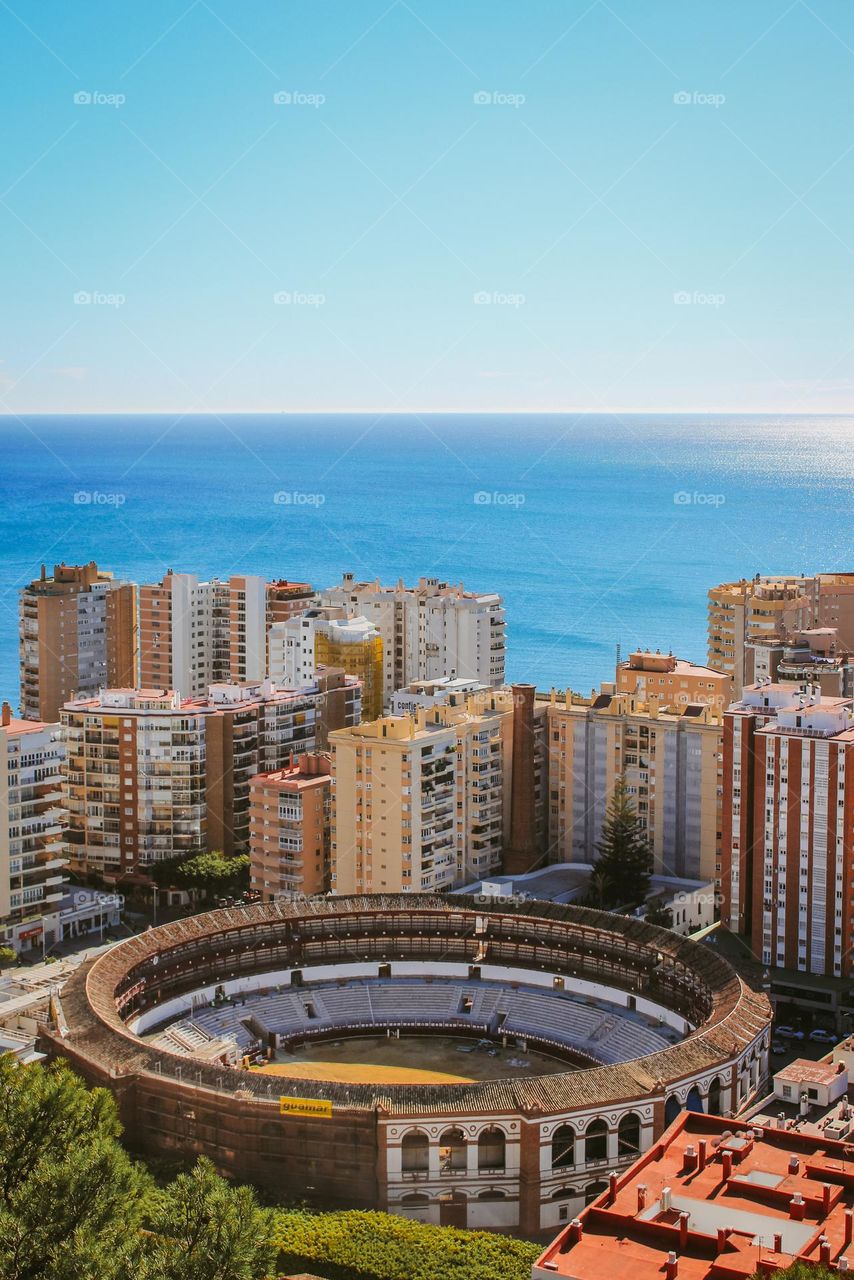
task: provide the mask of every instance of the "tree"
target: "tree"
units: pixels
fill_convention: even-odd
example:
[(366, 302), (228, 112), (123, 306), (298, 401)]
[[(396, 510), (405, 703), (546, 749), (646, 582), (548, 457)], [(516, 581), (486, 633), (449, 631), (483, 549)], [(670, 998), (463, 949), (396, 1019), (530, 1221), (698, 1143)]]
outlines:
[(622, 774), (618, 779), (609, 803), (601, 840), (596, 847), (599, 855), (594, 864), (594, 879), (602, 900), (600, 904), (605, 910), (623, 907), (633, 908), (643, 904), (648, 893), (653, 858), (643, 825), (636, 811), (627, 787), (625, 778)]
[(204, 896), (242, 892), (248, 885), (249, 855), (226, 856), (220, 852), (204, 852), (189, 858), (179, 856), (163, 860), (153, 865), (151, 876), (160, 889), (175, 888), (198, 893)]
[(9, 1053), (0, 1057), (0, 1274), (7, 1280), (123, 1280), (135, 1270), (139, 1248), (138, 1228), (143, 1210), (147, 1178), (118, 1144), (120, 1126), (112, 1096), (101, 1088), (90, 1091), (66, 1065), (24, 1067)]
[(6, 946), (0, 946), (0, 969), (8, 967), (16, 963), (18, 957), (14, 948)]
[(272, 1272), (278, 1250), (270, 1243), (274, 1233), (274, 1218), (272, 1213), (259, 1207), (254, 1192), (246, 1186), (230, 1188), (216, 1173), (209, 1160), (201, 1158), (191, 1173), (181, 1175), (164, 1192), (158, 1193), (150, 1224), (149, 1253), (154, 1276), (177, 1280), (253, 1280)]
[(24, 1066), (8, 1053), (0, 1057), (0, 1275), (3, 1280), (194, 1280), (260, 1280), (271, 1272), (274, 1256), (272, 1215), (260, 1209), (250, 1188), (228, 1186), (205, 1159), (160, 1192), (147, 1172), (131, 1160), (118, 1141), (121, 1128), (112, 1096), (104, 1089), (89, 1090), (66, 1064)]
[(673, 929), (673, 918), (671, 908), (666, 906), (660, 901), (656, 901), (649, 904), (644, 919), (646, 923), (669, 929)]

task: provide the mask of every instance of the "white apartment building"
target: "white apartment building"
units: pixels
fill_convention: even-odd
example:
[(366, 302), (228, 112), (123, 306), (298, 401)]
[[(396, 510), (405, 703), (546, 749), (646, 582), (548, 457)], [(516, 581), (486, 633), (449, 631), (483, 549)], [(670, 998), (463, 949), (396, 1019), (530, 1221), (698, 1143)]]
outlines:
[(9, 704), (4, 702), (0, 719), (0, 942), (20, 952), (42, 948), (46, 916), (57, 911), (64, 894), (66, 860), (64, 844), (65, 810), (63, 806), (61, 770), (64, 752), (59, 725), (12, 718)]
[(396, 586), (385, 587), (379, 582), (356, 582), (348, 572), (340, 585), (318, 593), (321, 606), (342, 606), (350, 616), (362, 616), (378, 628), (383, 641), (383, 686), (386, 705), (394, 692), (414, 681), (452, 676), (479, 682), (491, 688), (503, 687), (505, 675), (505, 615), (501, 596), (495, 593), (475, 593), (433, 578), (421, 578), (416, 587), (407, 587), (401, 579)]
[(286, 621), (272, 624), (269, 634), (269, 677), (282, 688), (296, 688), (313, 680), (317, 669), (317, 639), (320, 634), (333, 646), (358, 645), (365, 646), (379, 636), (378, 628), (364, 617), (348, 616), (344, 608), (311, 608), (302, 615)]
[(160, 583), (140, 585), (139, 612), (140, 686), (146, 688), (174, 689), (185, 697), (202, 697), (209, 685), (220, 681), (264, 679), (267, 665), (266, 640), (267, 585), (261, 576), (233, 576), (226, 581), (200, 581), (195, 574), (169, 572)]

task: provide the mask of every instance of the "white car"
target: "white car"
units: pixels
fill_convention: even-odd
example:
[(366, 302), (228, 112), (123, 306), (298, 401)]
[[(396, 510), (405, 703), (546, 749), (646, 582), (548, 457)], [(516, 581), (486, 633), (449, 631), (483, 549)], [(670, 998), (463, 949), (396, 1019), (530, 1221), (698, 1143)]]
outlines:
[(795, 1040), (801, 1041), (805, 1038), (802, 1030), (796, 1029), (790, 1026), (781, 1026), (776, 1028), (776, 1036), (782, 1039)]
[(809, 1040), (812, 1042), (826, 1044), (837, 1044), (837, 1036), (833, 1033), (825, 1029), (817, 1028), (809, 1033)]

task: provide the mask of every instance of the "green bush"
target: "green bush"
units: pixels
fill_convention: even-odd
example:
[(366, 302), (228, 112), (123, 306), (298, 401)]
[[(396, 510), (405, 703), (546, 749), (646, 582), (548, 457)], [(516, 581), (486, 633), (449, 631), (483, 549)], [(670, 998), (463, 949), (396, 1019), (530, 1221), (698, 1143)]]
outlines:
[(483, 1231), (470, 1231), (432, 1226), (375, 1211), (349, 1211), (317, 1214), (306, 1211), (281, 1211), (275, 1215), (274, 1241), (280, 1250), (279, 1271), (283, 1274), (318, 1271), (328, 1280), (529, 1280), (532, 1265), (542, 1246)]

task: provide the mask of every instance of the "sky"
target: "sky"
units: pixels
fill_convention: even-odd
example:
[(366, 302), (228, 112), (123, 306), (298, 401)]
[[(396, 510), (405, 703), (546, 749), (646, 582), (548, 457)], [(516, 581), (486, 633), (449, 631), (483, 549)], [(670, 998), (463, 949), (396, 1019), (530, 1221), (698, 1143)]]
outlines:
[(3, 0), (0, 10), (0, 104), (4, 125), (0, 234), (4, 248), (0, 365), (0, 413), (453, 410), (607, 410), (843, 412), (851, 409), (854, 371), (851, 299), (854, 280), (854, 7), (839, 0), (525, 0), (251, 0), (148, 0), (144, 3)]

